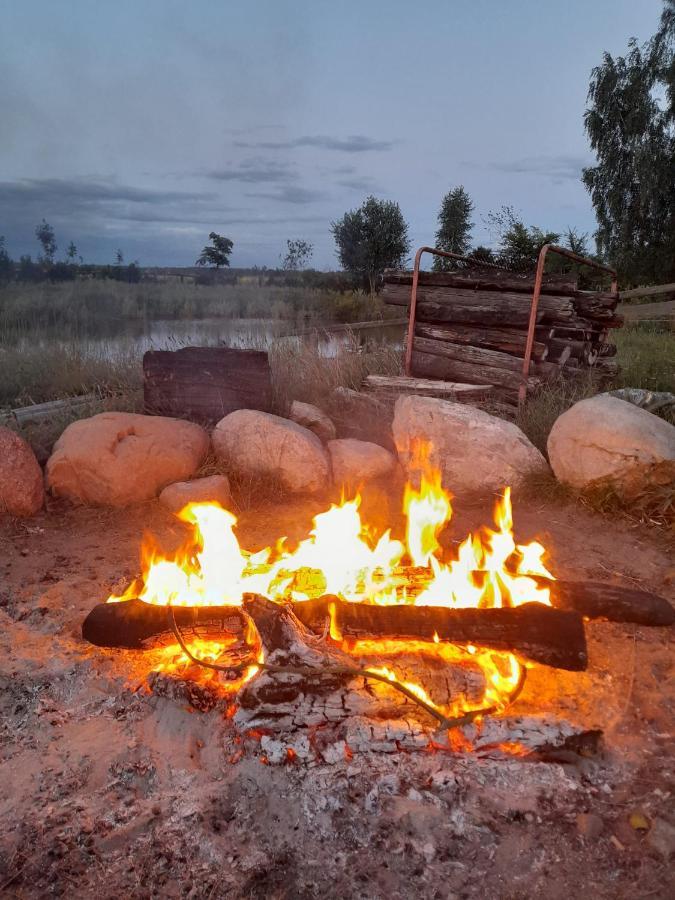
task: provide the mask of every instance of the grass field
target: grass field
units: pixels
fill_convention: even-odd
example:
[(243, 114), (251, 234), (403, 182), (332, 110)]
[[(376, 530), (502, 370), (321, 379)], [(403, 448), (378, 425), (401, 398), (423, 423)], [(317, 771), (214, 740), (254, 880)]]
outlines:
[(93, 336), (109, 334), (118, 323), (126, 321), (187, 320), (215, 317), (226, 318), (262, 318), (296, 320), (308, 318), (329, 321), (348, 322), (382, 317), (386, 310), (381, 301), (361, 292), (339, 293), (300, 287), (260, 286), (252, 284), (232, 285), (197, 285), (185, 282), (130, 284), (112, 281), (81, 280), (59, 284), (10, 284), (0, 289), (0, 334), (9, 335), (31, 329), (68, 329)]

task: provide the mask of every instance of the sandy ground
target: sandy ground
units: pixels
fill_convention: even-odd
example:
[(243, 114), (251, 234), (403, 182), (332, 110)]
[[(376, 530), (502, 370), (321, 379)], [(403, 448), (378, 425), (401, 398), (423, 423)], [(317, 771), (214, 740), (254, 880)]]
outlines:
[[(29, 522), (5, 521), (0, 527), (0, 682), (0, 896), (23, 897), (461, 898), (667, 898), (675, 891), (670, 853), (675, 852), (675, 787), (672, 762), (673, 686), (672, 630), (594, 623), (588, 626), (590, 665), (587, 673), (532, 673), (517, 710), (555, 709), (605, 734), (601, 753), (591, 758), (570, 755), (544, 761), (483, 757), (460, 751), (360, 754), (328, 764), (319, 757), (266, 765), (259, 735), (240, 735), (219, 706), (207, 713), (147, 690), (148, 658), (142, 653), (98, 650), (83, 643), (78, 630), (89, 608), (138, 571), (139, 536), (149, 528), (168, 546), (181, 540), (184, 527), (153, 502), (125, 511), (74, 510), (56, 506)], [(638, 584), (675, 600), (672, 555), (662, 532), (631, 528), (573, 507), (515, 500), (516, 536), (523, 541), (537, 536), (550, 548), (553, 571), (559, 576)], [(284, 534), (301, 538), (323, 504), (312, 502), (250, 510), (240, 517), (241, 543), (253, 550)], [(450, 544), (490, 517), (491, 499), (461, 503), (443, 541)], [(401, 527), (396, 495), (366, 497), (365, 517)]]

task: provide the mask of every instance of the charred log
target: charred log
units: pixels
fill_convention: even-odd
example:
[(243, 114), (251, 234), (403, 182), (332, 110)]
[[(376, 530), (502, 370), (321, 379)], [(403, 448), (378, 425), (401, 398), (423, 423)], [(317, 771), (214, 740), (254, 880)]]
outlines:
[(578, 614), (545, 606), (538, 603), (528, 603), (515, 608), (473, 609), (457, 609), (429, 606), (360, 604), (343, 601), (327, 596), (296, 604), (294, 608), (299, 619), (313, 631), (323, 628), (333, 606), (336, 626), (346, 638), (361, 639), (388, 637), (433, 641), (435, 633), (442, 640), (454, 643), (471, 643), (501, 651), (514, 652), (535, 662), (573, 671), (585, 670), (587, 663), (586, 645), (582, 619)]
[(616, 622), (632, 623), (650, 626), (670, 626), (675, 624), (675, 609), (666, 599), (647, 591), (626, 587), (594, 582), (553, 581), (534, 576), (539, 585), (551, 588), (551, 601), (556, 608), (573, 610), (590, 619), (605, 619)]

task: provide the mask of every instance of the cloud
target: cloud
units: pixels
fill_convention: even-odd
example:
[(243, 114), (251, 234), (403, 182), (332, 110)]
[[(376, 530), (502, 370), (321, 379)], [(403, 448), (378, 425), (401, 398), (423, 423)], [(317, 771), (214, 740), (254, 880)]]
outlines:
[(36, 200), (49, 205), (66, 201), (70, 204), (86, 205), (107, 202), (152, 203), (207, 199), (209, 194), (201, 192), (187, 192), (165, 191), (121, 185), (112, 179), (94, 179), (82, 177), (69, 179), (53, 178), (36, 179), (32, 178), (0, 183), (0, 204), (21, 201), (30, 203)]
[(302, 147), (311, 147), (333, 151), (349, 153), (359, 153), (377, 151), (387, 151), (392, 149), (396, 142), (372, 139), (364, 135), (352, 135), (342, 139), (326, 135), (308, 135), (286, 141), (265, 141), (255, 142), (235, 141), (235, 145), (239, 147), (271, 150), (292, 149)]
[(372, 192), (378, 189), (375, 181), (371, 176), (363, 175), (354, 175), (353, 177), (341, 178), (337, 180), (336, 184), (349, 190), (361, 192)]
[(464, 162), (463, 165), (473, 168), (487, 168), (497, 171), (512, 174), (532, 175), (550, 177), (554, 182), (559, 183), (565, 180), (573, 180), (578, 181), (581, 177), (582, 169), (592, 163), (592, 158), (586, 156), (561, 154), (559, 155), (542, 155), (517, 159), (509, 161), (498, 161), (481, 164), (470, 162)]
[(319, 190), (302, 187), (298, 185), (281, 186), (276, 192), (262, 193), (250, 193), (246, 196), (293, 204), (310, 204), (325, 197), (325, 193)]
[(96, 235), (127, 232), (134, 234), (128, 223), (136, 223), (138, 229), (157, 232), (161, 224), (182, 226), (197, 225), (211, 227), (224, 216), (223, 206), (209, 193), (141, 188), (119, 183), (113, 179), (97, 177), (72, 178), (31, 178), (0, 182), (0, 234), (5, 234), (8, 242), (20, 252), (35, 252), (34, 229), (41, 219), (45, 218), (57, 229), (57, 240), (61, 246), (72, 237), (90, 240)]
[(256, 184), (288, 182), (297, 179), (297, 175), (288, 164), (275, 161), (252, 159), (243, 161), (234, 167), (212, 170), (205, 173), (205, 177), (218, 181), (237, 182)]

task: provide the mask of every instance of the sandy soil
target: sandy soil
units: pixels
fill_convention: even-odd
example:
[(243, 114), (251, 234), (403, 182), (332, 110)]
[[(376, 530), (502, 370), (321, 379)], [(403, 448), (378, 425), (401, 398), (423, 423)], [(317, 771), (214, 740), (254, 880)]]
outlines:
[[(125, 511), (72, 510), (57, 506), (29, 522), (6, 522), (0, 527), (1, 717), (0, 746), (0, 895), (11, 897), (390, 898), (671, 897), (675, 888), (669, 855), (675, 851), (675, 786), (672, 769), (673, 679), (672, 630), (594, 623), (588, 626), (590, 665), (587, 673), (556, 675), (534, 670), (517, 710), (555, 709), (605, 734), (602, 752), (591, 758), (569, 754), (539, 762), (446, 751), (355, 755), (327, 765), (320, 755), (271, 766), (258, 735), (239, 735), (221, 707), (202, 714), (188, 704), (151, 693), (147, 687), (148, 658), (142, 653), (100, 650), (82, 643), (78, 629), (89, 608), (137, 572), (140, 534), (150, 528), (166, 546), (181, 541), (184, 527), (153, 502)], [(633, 583), (675, 599), (671, 553), (662, 533), (610, 522), (581, 509), (515, 500), (516, 534), (525, 541), (537, 535), (550, 549), (557, 576)], [(240, 523), (241, 542), (253, 550), (284, 534), (301, 538), (322, 503), (295, 503), (245, 512)], [(490, 518), (491, 499), (460, 504), (443, 541), (450, 544)], [(401, 527), (394, 493), (365, 498), (366, 517)]]

